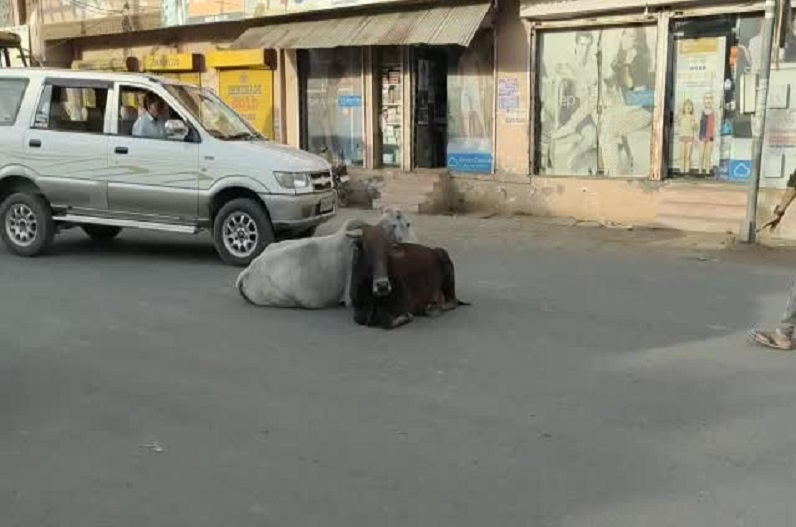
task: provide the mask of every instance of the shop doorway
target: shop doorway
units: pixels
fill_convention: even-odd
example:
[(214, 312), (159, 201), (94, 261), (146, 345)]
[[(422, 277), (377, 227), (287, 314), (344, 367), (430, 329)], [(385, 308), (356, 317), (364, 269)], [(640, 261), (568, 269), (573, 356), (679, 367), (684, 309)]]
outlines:
[(413, 50), (412, 71), (414, 82), (413, 107), (414, 111), (413, 128), (413, 167), (426, 169), (443, 168), (447, 166), (448, 122), (448, 71), (449, 57), (445, 48), (418, 47)]

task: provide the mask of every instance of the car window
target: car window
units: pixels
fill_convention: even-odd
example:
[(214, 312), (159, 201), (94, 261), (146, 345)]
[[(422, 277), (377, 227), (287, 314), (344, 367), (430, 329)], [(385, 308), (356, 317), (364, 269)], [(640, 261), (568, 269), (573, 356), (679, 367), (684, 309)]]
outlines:
[[(180, 140), (179, 138), (170, 138), (165, 136), (165, 123), (170, 120), (182, 121), (188, 126), (184, 119), (167, 103), (156, 93), (146, 89), (133, 86), (120, 85), (119, 90), (119, 107), (117, 135), (124, 136), (140, 137), (149, 139)], [(147, 104), (154, 100), (159, 101), (160, 105), (158, 110), (153, 113), (147, 110)]]
[(0, 79), (0, 125), (12, 125), (15, 123), (24, 95), (28, 82), (22, 79)]
[(208, 90), (192, 86), (177, 84), (167, 84), (166, 89), (183, 105), (208, 133), (221, 140), (234, 140), (265, 139), (259, 133), (214, 94)]
[(54, 82), (45, 84), (42, 91), (34, 120), (33, 127), (43, 129), (101, 134), (105, 132), (105, 113), (107, 109), (108, 88), (84, 87), (72, 85), (66, 86)]

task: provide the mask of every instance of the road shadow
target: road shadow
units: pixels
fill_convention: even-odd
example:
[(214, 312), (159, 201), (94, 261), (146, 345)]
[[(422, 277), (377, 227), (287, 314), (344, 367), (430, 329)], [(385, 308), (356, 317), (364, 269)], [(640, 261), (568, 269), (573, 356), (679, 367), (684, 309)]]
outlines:
[(61, 257), (87, 257), (105, 259), (122, 258), (126, 260), (139, 259), (169, 261), (184, 263), (197, 262), (223, 265), (209, 237), (204, 235), (192, 236), (169, 235), (141, 232), (124, 233), (118, 238), (108, 242), (98, 243), (76, 233), (67, 233), (55, 239), (51, 255)]

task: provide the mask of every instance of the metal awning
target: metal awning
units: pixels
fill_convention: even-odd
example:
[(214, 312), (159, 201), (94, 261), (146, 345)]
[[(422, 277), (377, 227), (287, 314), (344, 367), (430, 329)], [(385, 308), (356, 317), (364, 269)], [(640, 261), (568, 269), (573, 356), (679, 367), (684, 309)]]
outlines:
[(419, 44), (468, 46), (489, 12), (492, 1), (485, 1), (455, 6), (438, 6), (420, 9), (409, 9), (385, 13), (352, 15), (329, 19), (301, 21), (269, 25), (248, 29), (233, 43), (232, 48), (243, 49), (259, 48), (268, 49), (302, 49), (331, 48), (348, 46), (405, 45)]

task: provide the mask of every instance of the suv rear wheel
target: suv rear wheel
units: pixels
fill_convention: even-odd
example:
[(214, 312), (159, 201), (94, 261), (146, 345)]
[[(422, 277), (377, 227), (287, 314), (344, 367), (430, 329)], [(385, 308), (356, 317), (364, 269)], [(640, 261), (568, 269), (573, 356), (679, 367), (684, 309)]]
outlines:
[(93, 240), (96, 242), (107, 242), (115, 238), (123, 230), (119, 227), (100, 225), (95, 225), (81, 225), (82, 230)]
[(8, 249), (19, 256), (28, 257), (35, 257), (46, 253), (51, 247), (55, 231), (52, 213), (48, 203), (41, 195), (28, 192), (19, 192), (11, 195), (0, 204), (0, 236)]
[(273, 228), (264, 207), (253, 199), (247, 198), (239, 198), (229, 202), (220, 209), (214, 221), (213, 234), (216, 249), (223, 261), (230, 265), (241, 266), (248, 266), (274, 239)]

